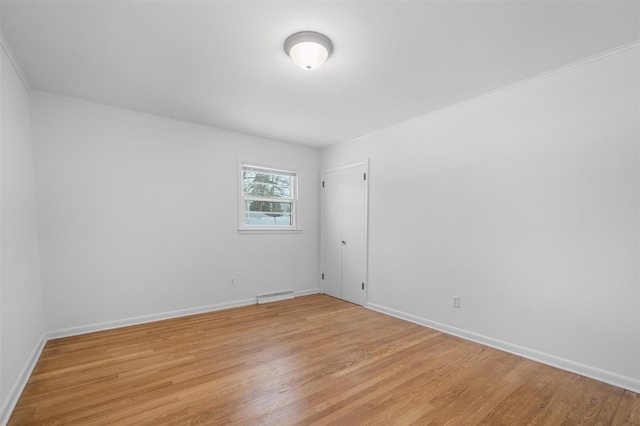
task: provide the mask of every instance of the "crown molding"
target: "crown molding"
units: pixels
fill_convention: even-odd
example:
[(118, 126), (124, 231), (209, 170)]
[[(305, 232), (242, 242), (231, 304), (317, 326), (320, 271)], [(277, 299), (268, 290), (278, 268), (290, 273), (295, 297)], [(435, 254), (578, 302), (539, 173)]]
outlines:
[(23, 70), (19, 64), (11, 48), (2, 31), (0, 29), (0, 45), (2, 49), (6, 54), (10, 62), (17, 73), (24, 86), (29, 92), (33, 91), (32, 87)]
[(534, 81), (543, 79), (554, 75), (559, 74), (580, 66), (603, 59), (609, 56), (621, 53), (630, 49), (640, 47), (640, 39), (638, 39), (611, 49), (598, 53), (535, 75), (498, 88), (460, 101), (420, 115), (399, 122), (352, 139), (340, 142), (321, 148), (321, 150), (330, 149), (336, 146), (356, 142), (387, 131), (389, 130), (423, 118), (437, 115), (496, 95), (505, 92), (509, 91)]

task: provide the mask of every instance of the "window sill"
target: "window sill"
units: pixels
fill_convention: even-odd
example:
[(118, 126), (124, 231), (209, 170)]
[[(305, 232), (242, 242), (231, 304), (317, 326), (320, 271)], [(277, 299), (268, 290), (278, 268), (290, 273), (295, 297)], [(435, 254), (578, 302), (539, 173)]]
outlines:
[(300, 234), (302, 231), (302, 229), (263, 229), (265, 228), (259, 229), (253, 229), (241, 228), (237, 230), (239, 234)]

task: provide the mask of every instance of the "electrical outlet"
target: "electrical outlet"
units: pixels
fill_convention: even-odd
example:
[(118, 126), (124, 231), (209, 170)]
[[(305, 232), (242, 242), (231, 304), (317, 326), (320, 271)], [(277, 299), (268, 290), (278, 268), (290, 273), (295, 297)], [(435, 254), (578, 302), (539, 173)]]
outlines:
[(234, 287), (236, 284), (236, 279), (235, 277), (231, 277), (229, 280), (229, 286)]
[(452, 296), (452, 307), (456, 308), (460, 308), (460, 297), (458, 296)]

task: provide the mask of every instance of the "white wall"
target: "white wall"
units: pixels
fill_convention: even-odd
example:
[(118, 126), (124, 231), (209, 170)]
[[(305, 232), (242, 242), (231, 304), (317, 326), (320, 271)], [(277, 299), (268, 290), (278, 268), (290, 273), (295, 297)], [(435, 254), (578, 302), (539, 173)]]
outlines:
[[(639, 188), (639, 54), (638, 46), (419, 118), (355, 141), (328, 148), (322, 152), (322, 170), (370, 157), (370, 251), (369, 298), (370, 306), (640, 391)], [(452, 294), (461, 296), (461, 309), (451, 308)]]
[(9, 412), (20, 388), (20, 383), (29, 368), (29, 364), (40, 345), (44, 331), (34, 187), (34, 176), (30, 119), (29, 95), (2, 46), (0, 46), (1, 83), (0, 88), (0, 147), (1, 155), (0, 216), (1, 220), (0, 233), (0, 342), (0, 424)]
[[(284, 289), (317, 291), (319, 268), (319, 155), (318, 150), (92, 104), (32, 94), (32, 113), (43, 281), (44, 311), (48, 330), (84, 331), (88, 326), (173, 312), (255, 301), (255, 294)], [(301, 220), (303, 230), (300, 234), (238, 235), (238, 159), (299, 170)], [(229, 287), (229, 277), (236, 277), (236, 287)]]

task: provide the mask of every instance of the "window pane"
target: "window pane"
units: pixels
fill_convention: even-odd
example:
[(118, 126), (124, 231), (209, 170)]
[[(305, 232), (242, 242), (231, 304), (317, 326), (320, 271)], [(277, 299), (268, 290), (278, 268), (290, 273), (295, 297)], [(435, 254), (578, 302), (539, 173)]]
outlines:
[(293, 229), (297, 221), (295, 215), (297, 199), (297, 172), (281, 169), (246, 164), (242, 164), (241, 177), (241, 222), (240, 227), (264, 229), (274, 228), (286, 228)]
[(288, 176), (273, 174), (254, 172), (256, 171), (243, 171), (243, 191), (245, 196), (261, 197), (266, 198), (292, 198), (292, 176)]
[(276, 216), (282, 213), (291, 213), (291, 203), (276, 202), (258, 201), (246, 201), (245, 210), (252, 212), (269, 212), (270, 215), (274, 215)]
[(245, 218), (245, 224), (255, 226), (292, 226), (292, 221), (290, 213), (279, 213), (276, 215), (271, 213), (257, 212), (247, 212)]

